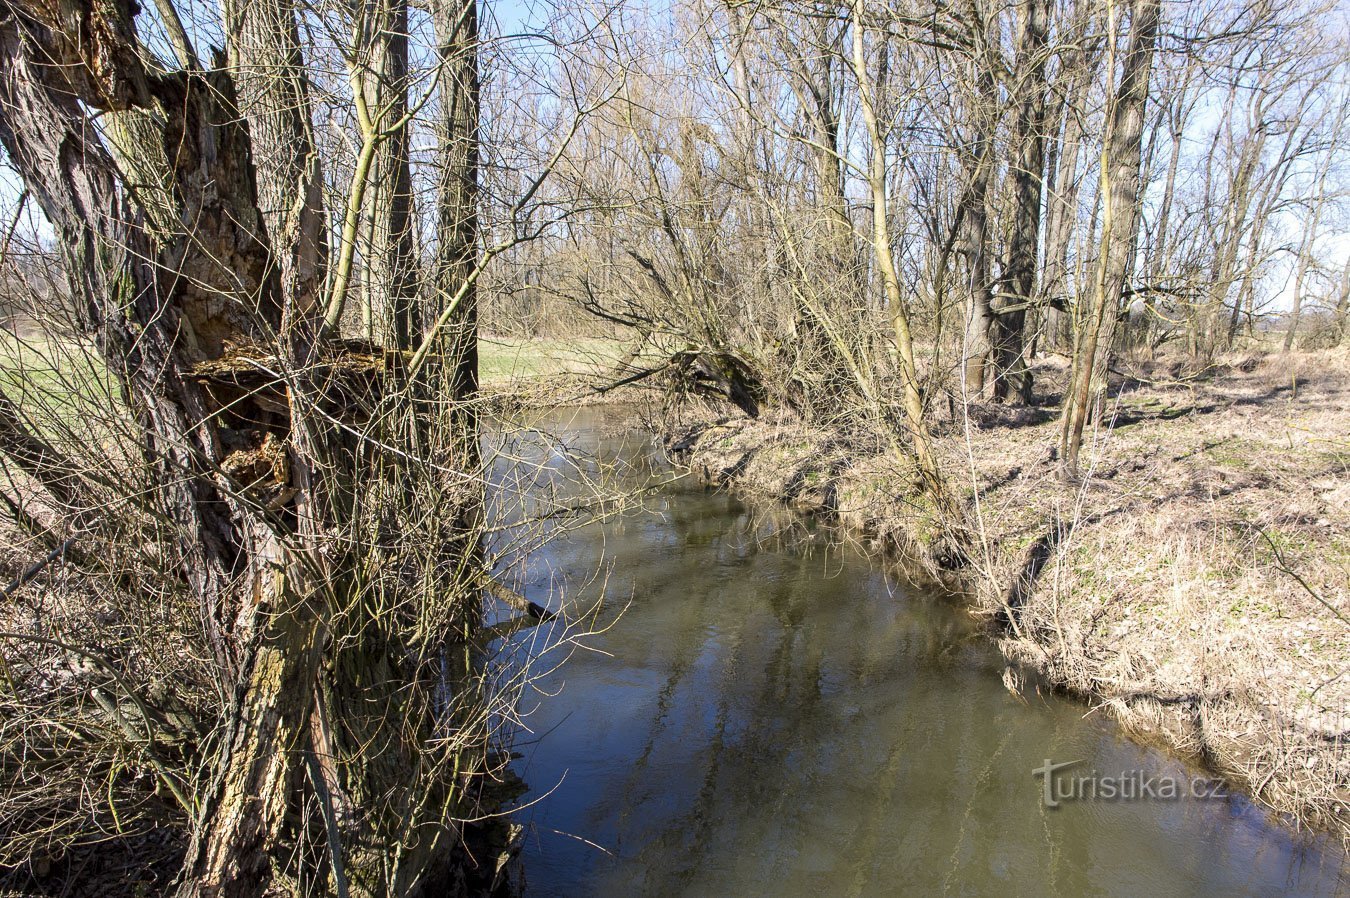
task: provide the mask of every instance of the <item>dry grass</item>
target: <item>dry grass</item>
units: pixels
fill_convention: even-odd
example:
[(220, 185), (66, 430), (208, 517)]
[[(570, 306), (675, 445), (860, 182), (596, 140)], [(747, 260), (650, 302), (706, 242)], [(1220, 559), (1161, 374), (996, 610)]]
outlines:
[[(951, 482), (962, 485), (978, 532), (965, 582), (978, 612), (1005, 623), (1001, 643), (1008, 655), (1039, 670), (1051, 682), (1105, 707), (1133, 731), (1150, 734), (1215, 767), (1274, 809), (1350, 834), (1350, 394), (1350, 359), (1344, 351), (1226, 359), (1197, 375), (1180, 362), (1125, 364), (1108, 415), (1114, 426), (1096, 431), (1082, 461), (1091, 474), (1079, 485), (1060, 481), (1052, 451), (1059, 428), (1051, 408), (1063, 366), (1044, 362), (1037, 371), (1047, 408), (1019, 414), (973, 405), (970, 430), (954, 421), (942, 439)], [(801, 502), (793, 487), (809, 481), (806, 509), (834, 513), (846, 527), (933, 568), (924, 551), (938, 528), (906, 465), (854, 440), (781, 421), (710, 428), (691, 440), (687, 458), (710, 479)]]

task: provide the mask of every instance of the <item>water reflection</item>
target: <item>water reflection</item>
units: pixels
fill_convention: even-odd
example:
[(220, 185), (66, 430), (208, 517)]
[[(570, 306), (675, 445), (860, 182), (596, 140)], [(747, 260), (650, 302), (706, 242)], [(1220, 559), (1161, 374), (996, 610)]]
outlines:
[[(863, 895), (918, 894), (1161, 895), (1336, 894), (1347, 889), (1343, 852), (1326, 842), (1305, 842), (1273, 826), (1243, 799), (1070, 802), (1046, 809), (1033, 771), (1047, 759), (1075, 760), (1104, 774), (1137, 769), (1190, 778), (1196, 771), (1121, 738), (1113, 726), (1074, 702), (1036, 697), (1019, 703), (1001, 687), (1001, 657), (950, 604), (892, 583), (865, 557), (781, 532), (733, 500), (685, 482), (667, 488), (637, 512), (561, 535), (531, 559), (521, 580), (530, 599), (557, 608), (560, 587), (570, 608), (589, 608), (603, 567), (610, 601), (599, 621), (621, 620), (538, 685), (549, 693), (528, 718), (517, 769), (533, 789), (517, 819), (527, 826), (526, 875), (534, 895)], [(626, 482), (660, 475), (639, 435), (615, 435), (605, 415), (591, 412), (550, 426), (590, 452), (590, 472), (627, 459)], [(568, 464), (543, 441), (531, 458), (552, 463), (542, 479), (567, 493)], [(537, 650), (549, 631), (516, 638)]]

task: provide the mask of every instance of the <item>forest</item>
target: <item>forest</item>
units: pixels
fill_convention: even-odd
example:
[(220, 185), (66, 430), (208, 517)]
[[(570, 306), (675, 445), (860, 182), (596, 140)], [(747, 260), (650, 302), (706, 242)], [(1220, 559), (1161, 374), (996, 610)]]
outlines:
[[(510, 441), (539, 431), (530, 415), (589, 405), (617, 408), (679, 475), (764, 505), (785, 504), (957, 603), (1001, 654), (1009, 701), (1053, 691), (1102, 710), (1125, 732), (1200, 764), (1287, 827), (1350, 840), (1350, 11), (1338, 0), (579, 0), (153, 0), (0, 0), (0, 890), (9, 895), (518, 895), (521, 831), (510, 811), (539, 787), (512, 760), (542, 670), (615, 627), (528, 579), (529, 559), (560, 532), (620, 525), (655, 489), (596, 472), (578, 497), (543, 493)], [(518, 639), (533, 629), (555, 642), (537, 658)]]

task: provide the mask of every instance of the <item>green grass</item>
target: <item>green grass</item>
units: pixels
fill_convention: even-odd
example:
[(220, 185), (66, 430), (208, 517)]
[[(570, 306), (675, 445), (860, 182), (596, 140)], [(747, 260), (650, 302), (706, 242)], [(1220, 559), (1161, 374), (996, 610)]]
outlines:
[[(29, 415), (40, 430), (74, 432), (87, 427), (91, 410), (106, 415), (110, 404), (118, 404), (116, 389), (93, 347), (54, 339), (35, 328), (25, 328), (22, 336), (0, 330), (0, 392)], [(480, 375), (485, 385), (500, 386), (527, 379), (568, 374), (595, 374), (608, 371), (628, 358), (628, 346), (616, 340), (598, 338), (536, 339), (483, 335), (480, 339)]]
[(484, 335), (480, 337), (479, 352), (480, 378), (484, 384), (499, 385), (516, 380), (563, 374), (593, 374), (614, 368), (627, 357), (628, 347), (618, 341), (600, 338), (546, 339), (503, 337)]
[(101, 424), (96, 429), (100, 438), (107, 435), (108, 416), (122, 413), (119, 395), (110, 375), (94, 349), (87, 345), (55, 339), (36, 331), (19, 336), (7, 331), (0, 333), (0, 392), (51, 440), (83, 433), (87, 436), (91, 420)]

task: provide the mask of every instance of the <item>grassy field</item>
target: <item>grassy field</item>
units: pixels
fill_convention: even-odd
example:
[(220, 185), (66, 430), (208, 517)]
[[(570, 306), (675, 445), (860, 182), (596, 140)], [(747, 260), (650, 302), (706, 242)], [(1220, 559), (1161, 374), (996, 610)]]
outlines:
[(33, 327), (22, 331), (0, 330), (0, 393), (26, 417), (29, 424), (47, 439), (59, 444), (86, 442), (92, 431), (96, 431), (101, 439), (106, 439), (113, 429), (111, 419), (121, 416), (123, 411), (116, 384), (91, 345), (53, 340)]
[(485, 385), (502, 386), (518, 380), (565, 374), (597, 374), (614, 368), (628, 357), (628, 346), (618, 341), (600, 338), (544, 339), (482, 335), (479, 346), (480, 378)]
[[(107, 374), (92, 348), (60, 343), (33, 326), (18, 330), (0, 330), (0, 384), (14, 402), (35, 393), (60, 402), (79, 395), (111, 396)], [(628, 347), (620, 341), (602, 338), (542, 339), (483, 335), (480, 339), (480, 376), (484, 384), (499, 387), (518, 380), (565, 374), (598, 374), (612, 369), (628, 357)]]

